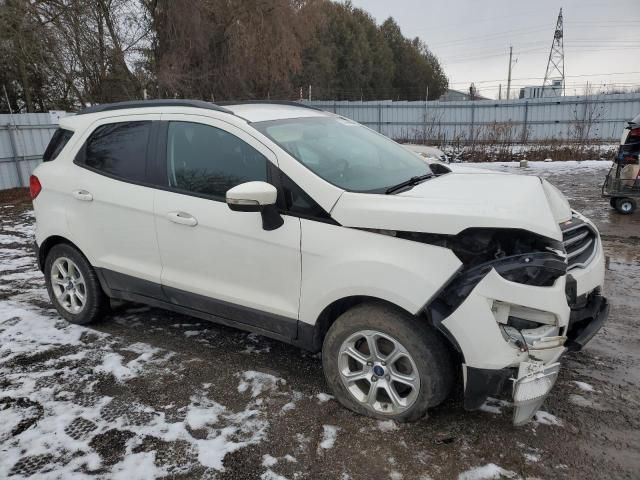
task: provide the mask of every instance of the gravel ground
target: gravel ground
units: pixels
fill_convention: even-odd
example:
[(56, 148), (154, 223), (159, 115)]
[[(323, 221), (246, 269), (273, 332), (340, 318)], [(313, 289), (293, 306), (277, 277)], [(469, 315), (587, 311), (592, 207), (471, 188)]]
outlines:
[(628, 218), (615, 214), (598, 193), (608, 162), (534, 164), (524, 172), (509, 164), (481, 165), (486, 168), (545, 176), (567, 194), (574, 207), (596, 221), (601, 230), (607, 257), (607, 293), (612, 303), (611, 319), (584, 352), (567, 355), (557, 385), (534, 421), (518, 429), (511, 425), (511, 404), (498, 398), (489, 402), (478, 412), (464, 412), (459, 390), (425, 419), (411, 425), (377, 421), (357, 416), (341, 407), (327, 392), (319, 357), (271, 340), (158, 309), (126, 304), (96, 325), (82, 327), (66, 324), (51, 307), (31, 250), (33, 219), (30, 203), (23, 192), (0, 193), (0, 478), (136, 478), (297, 479), (340, 479), (629, 478), (640, 478), (640, 332), (638, 328), (640, 304), (640, 212)]

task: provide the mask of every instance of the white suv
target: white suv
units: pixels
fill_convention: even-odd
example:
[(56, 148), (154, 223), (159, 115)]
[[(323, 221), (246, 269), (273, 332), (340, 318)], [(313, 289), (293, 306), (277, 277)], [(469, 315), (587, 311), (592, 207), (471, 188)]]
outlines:
[(537, 177), (500, 174), (466, 168), (452, 171), (440, 162), (429, 163), (389, 139), (351, 120), (292, 102), (254, 102), (219, 105), (197, 101), (163, 100), (102, 105), (63, 119), (30, 183), (37, 221), (37, 253), (54, 307), (70, 322), (84, 324), (98, 319), (111, 298), (144, 303), (256, 332), (321, 353), (326, 378), (337, 399), (353, 411), (378, 418), (413, 421), (446, 398), (461, 372), (466, 409), (478, 409), (488, 397), (510, 386), (515, 404), (515, 424), (527, 422), (548, 394), (558, 374), (558, 359), (568, 349), (577, 349), (590, 340), (608, 316), (607, 301), (600, 294), (604, 273), (602, 246), (595, 225), (571, 209), (560, 191)]

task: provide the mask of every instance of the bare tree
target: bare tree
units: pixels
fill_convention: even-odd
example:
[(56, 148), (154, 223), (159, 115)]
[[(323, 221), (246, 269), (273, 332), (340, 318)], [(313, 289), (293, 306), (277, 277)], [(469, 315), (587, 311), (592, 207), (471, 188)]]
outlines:
[(570, 126), (569, 131), (570, 138), (579, 144), (583, 146), (592, 141), (597, 134), (597, 128), (598, 122), (603, 113), (603, 107), (596, 97), (593, 93), (593, 89), (591, 85), (587, 84), (582, 102), (576, 104), (573, 113), (573, 120)]

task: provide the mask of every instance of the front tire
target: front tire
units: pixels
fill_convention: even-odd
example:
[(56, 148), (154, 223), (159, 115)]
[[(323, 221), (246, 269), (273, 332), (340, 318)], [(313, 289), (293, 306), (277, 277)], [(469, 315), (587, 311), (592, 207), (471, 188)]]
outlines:
[(58, 244), (51, 248), (46, 257), (44, 269), (46, 287), (50, 298), (59, 314), (72, 324), (87, 324), (95, 321), (100, 318), (108, 305), (108, 299), (102, 290), (95, 272), (84, 256), (75, 248), (67, 244)]
[(325, 376), (337, 400), (350, 410), (363, 415), (379, 419), (391, 419), (402, 422), (414, 421), (424, 416), (428, 408), (438, 405), (447, 397), (453, 384), (454, 370), (450, 353), (439, 333), (420, 320), (391, 306), (379, 303), (366, 303), (354, 307), (340, 316), (331, 327), (324, 340), (322, 353)]

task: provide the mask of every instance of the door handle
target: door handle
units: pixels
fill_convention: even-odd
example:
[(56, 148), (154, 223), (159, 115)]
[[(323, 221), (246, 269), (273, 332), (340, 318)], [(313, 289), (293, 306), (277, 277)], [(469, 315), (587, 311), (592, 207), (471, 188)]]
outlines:
[(73, 196), (78, 200), (85, 201), (90, 201), (94, 200), (92, 194), (85, 190), (80, 189), (82, 190), (76, 190), (72, 192)]
[(185, 212), (178, 211), (167, 212), (167, 216), (170, 221), (179, 224), (195, 227), (198, 223), (197, 219), (191, 215)]

